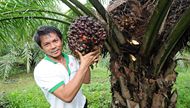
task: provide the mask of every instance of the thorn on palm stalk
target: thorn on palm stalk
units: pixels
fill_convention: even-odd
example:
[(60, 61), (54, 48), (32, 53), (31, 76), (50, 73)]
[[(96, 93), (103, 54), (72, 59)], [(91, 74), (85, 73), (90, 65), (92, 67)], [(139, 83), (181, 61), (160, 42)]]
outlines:
[(130, 57), (132, 61), (136, 61), (137, 60), (135, 56), (131, 54), (130, 53)]
[(139, 42), (135, 40), (131, 40), (130, 44), (131, 43), (133, 45), (139, 45), (140, 43)]

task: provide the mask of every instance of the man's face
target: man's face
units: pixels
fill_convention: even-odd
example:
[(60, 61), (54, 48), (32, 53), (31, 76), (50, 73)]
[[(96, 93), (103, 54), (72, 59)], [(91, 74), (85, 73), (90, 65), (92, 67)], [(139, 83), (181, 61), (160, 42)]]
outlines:
[(41, 43), (41, 47), (45, 54), (46, 54), (51, 57), (55, 58), (60, 56), (62, 52), (62, 42), (59, 37), (58, 37), (56, 33), (49, 33), (48, 35), (44, 35), (40, 37)]

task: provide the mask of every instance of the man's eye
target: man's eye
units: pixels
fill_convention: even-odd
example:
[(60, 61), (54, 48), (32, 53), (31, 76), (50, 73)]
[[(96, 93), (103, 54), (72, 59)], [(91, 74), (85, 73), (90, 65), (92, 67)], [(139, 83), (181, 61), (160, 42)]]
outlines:
[(48, 46), (50, 44), (46, 43), (48, 44), (44, 44), (44, 46)]
[(58, 40), (54, 40), (54, 42), (58, 42)]

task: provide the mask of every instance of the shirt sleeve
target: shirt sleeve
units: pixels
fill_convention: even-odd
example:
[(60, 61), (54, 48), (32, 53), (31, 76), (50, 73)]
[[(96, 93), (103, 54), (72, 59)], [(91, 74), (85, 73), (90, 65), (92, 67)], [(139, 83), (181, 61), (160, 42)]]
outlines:
[(52, 71), (51, 69), (47, 69), (47, 70), (43, 68), (41, 69), (35, 69), (34, 73), (35, 80), (39, 87), (43, 89), (52, 93), (53, 92), (61, 86), (65, 84), (64, 79), (65, 78), (58, 75), (60, 74), (56, 74), (56, 71)]

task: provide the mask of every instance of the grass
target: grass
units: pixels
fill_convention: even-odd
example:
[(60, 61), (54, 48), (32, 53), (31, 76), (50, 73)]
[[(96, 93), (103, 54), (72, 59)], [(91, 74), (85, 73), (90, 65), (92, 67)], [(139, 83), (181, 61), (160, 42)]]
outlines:
[[(6, 100), (3, 100), (0, 98), (1, 101), (6, 101), (0, 103), (0, 108), (3, 106), (3, 108), (48, 108), (49, 106), (45, 98), (40, 90), (37, 86), (35, 82), (34, 83), (33, 74), (31, 73), (29, 74), (23, 74), (17, 75), (13, 77), (9, 78), (11, 79), (3, 83), (2, 81), (0, 84), (1, 88), (0, 89), (1, 93), (0, 95), (4, 95), (6, 98)], [(5, 106), (4, 104), (5, 102)]]
[(188, 68), (186, 68), (182, 67), (184, 68), (178, 66), (176, 69), (176, 70), (178, 73), (177, 81), (176, 82), (176, 86), (178, 93), (177, 108), (189, 108), (190, 104), (190, 94), (189, 96), (190, 92), (190, 67)]
[[(43, 94), (39, 88), (37, 86), (34, 81), (32, 73), (28, 74), (22, 74), (15, 76), (11, 78), (6, 83), (0, 82), (0, 108), (48, 108), (49, 106)], [(83, 91), (88, 100), (88, 107), (91, 108), (109, 108), (110, 106), (111, 98), (110, 87), (109, 78), (110, 72), (106, 71), (108, 70), (99, 66), (92, 71), (92, 77), (91, 84), (85, 85), (82, 86)], [(190, 72), (189, 74), (190, 67), (186, 68), (178, 66), (175, 70), (179, 73), (178, 75), (175, 87), (178, 91), (178, 95), (177, 108), (188, 108), (190, 105), (190, 94), (189, 96), (190, 90)]]
[[(21, 74), (10, 78), (6, 83), (0, 82), (0, 108), (47, 108), (49, 107), (49, 105), (46, 100), (43, 94), (34, 81), (32, 72), (31, 74)], [(92, 77), (91, 84), (87, 84), (82, 86), (83, 91), (88, 100), (88, 107), (91, 108), (108, 108), (111, 100), (110, 86), (109, 79), (109, 72), (105, 69), (96, 67), (92, 72)]]
[(34, 85), (35, 83), (33, 79), (33, 74), (31, 73), (27, 74), (23, 73), (22, 74), (18, 74), (12, 77), (11, 77), (5, 81), (0, 80), (0, 91), (3, 92), (11, 92), (14, 90), (10, 88), (23, 89), (26, 87), (26, 88), (31, 86), (31, 84)]
[(89, 108), (109, 108), (109, 105), (111, 101), (110, 85), (109, 78), (109, 72), (102, 68), (97, 68), (93, 71), (92, 72), (92, 77), (91, 84), (85, 85), (84, 84), (82, 88), (84, 93), (88, 100)]

